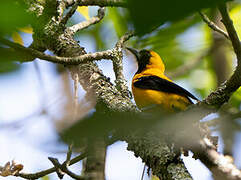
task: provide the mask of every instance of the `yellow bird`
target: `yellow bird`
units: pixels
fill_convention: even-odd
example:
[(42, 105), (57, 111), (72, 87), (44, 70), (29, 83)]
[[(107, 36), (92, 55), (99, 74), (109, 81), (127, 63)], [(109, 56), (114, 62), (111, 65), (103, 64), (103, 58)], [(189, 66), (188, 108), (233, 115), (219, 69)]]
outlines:
[(139, 109), (148, 111), (149, 110), (159, 110), (159, 112), (167, 113), (171, 113), (176, 111), (185, 110), (189, 105), (193, 104), (190, 98), (198, 100), (195, 96), (180, 86), (172, 82), (169, 78), (164, 75), (165, 66), (160, 56), (156, 52), (147, 50), (142, 50), (138, 52), (137, 50), (130, 48), (126, 48), (134, 54), (138, 63), (138, 69), (134, 76), (132, 80), (132, 92), (134, 96), (135, 101)]

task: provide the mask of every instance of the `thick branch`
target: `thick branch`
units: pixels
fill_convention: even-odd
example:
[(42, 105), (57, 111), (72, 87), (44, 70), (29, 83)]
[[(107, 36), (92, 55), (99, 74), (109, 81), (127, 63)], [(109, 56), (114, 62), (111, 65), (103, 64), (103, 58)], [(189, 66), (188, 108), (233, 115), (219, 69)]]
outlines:
[(152, 173), (157, 176), (161, 179), (176, 180), (190, 180), (192, 179), (185, 166), (183, 162), (179, 157), (180, 154), (176, 150), (174, 146), (169, 146), (165, 138), (168, 138), (164, 134), (156, 131), (152, 132), (148, 129), (149, 133), (141, 134), (136, 134), (132, 132), (130, 136), (126, 139), (125, 139), (128, 143), (128, 150), (133, 151), (136, 157), (140, 157), (147, 166), (152, 169)]

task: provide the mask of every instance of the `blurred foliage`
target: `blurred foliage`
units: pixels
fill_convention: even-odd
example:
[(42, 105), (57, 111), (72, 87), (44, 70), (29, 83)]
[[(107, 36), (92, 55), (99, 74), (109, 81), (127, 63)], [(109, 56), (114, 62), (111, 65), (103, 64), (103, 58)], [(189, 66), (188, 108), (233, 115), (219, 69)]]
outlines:
[(50, 180), (49, 176), (45, 176), (40, 179), (42, 180)]
[(157, 30), (153, 33), (149, 35), (147, 35), (142, 38), (138, 38), (136, 43), (138, 48), (141, 49), (146, 48), (151, 49), (159, 53), (163, 59), (165, 63), (166, 67), (166, 69), (171, 70), (176, 68), (182, 64), (184, 63), (185, 59), (190, 58), (190, 54), (187, 49), (183, 49), (178, 39), (179, 36), (186, 31), (191, 27), (195, 26), (200, 20), (197, 16), (196, 16), (185, 20), (174, 23), (166, 24), (164, 26)]
[(12, 61), (14, 60), (17, 60), (17, 57), (15, 53), (13, 53), (13, 51), (9, 48), (4, 48), (0, 47), (0, 74), (2, 73), (6, 73), (18, 70), (20, 68), (20, 64), (16, 62)]
[(194, 0), (196, 1), (190, 0), (182, 0), (184, 1), (176, 0), (167, 1), (161, 0), (152, 0), (146, 1), (132, 0), (128, 0), (127, 2), (130, 13), (130, 17), (135, 27), (135, 30), (137, 33), (142, 35), (149, 32), (163, 24), (167, 22), (172, 22), (183, 19), (183, 18), (204, 8), (208, 8), (213, 7), (219, 4), (220, 3), (228, 1), (229, 0)]
[[(93, 37), (93, 42), (96, 46), (96, 50), (101, 50), (113, 47), (109, 42), (114, 42), (129, 29), (133, 28), (133, 23), (138, 33), (142, 34), (146, 33), (155, 28), (158, 28), (149, 34), (131, 39), (128, 44), (139, 49), (146, 48), (151, 49), (159, 53), (163, 59), (165, 63), (167, 71), (175, 71), (176, 68), (184, 65), (187, 61), (191, 61), (201, 55), (206, 50), (212, 46), (213, 38), (212, 32), (197, 14), (191, 14), (206, 7), (214, 7), (217, 3), (227, 1), (225, 0), (195, 0), (197, 1), (187, 0), (162, 1), (154, 0), (145, 1), (133, 0), (128, 0), (131, 18), (129, 20), (127, 10), (120, 8), (109, 8), (105, 17), (101, 22), (78, 33), (77, 36), (88, 36)], [(69, 143), (74, 142), (75, 145), (81, 147), (85, 137), (92, 139), (101, 136), (106, 136), (109, 142), (116, 140), (111, 136), (116, 129), (120, 132), (139, 130), (146, 133), (146, 129), (155, 127), (156, 124), (161, 122), (161, 126), (156, 127), (160, 130), (173, 132), (177, 129), (181, 131), (183, 125), (186, 132), (194, 128), (185, 126), (193, 123), (183, 123), (183, 121), (176, 122), (177, 117), (170, 119), (168, 118), (164, 119), (159, 115), (151, 117), (145, 114), (138, 115), (127, 113), (108, 112), (104, 107), (99, 106), (96, 112), (79, 121), (70, 128), (65, 130), (62, 134), (62, 139)], [(12, 40), (21, 44), (24, 42), (19, 32), (32, 33), (32, 29), (28, 29), (28, 25), (33, 22), (33, 18), (26, 12), (21, 0), (2, 0), (0, 3), (0, 21), (1, 25), (0, 30), (0, 36), (8, 37), (12, 35)], [(183, 80), (203, 98), (216, 88), (216, 75), (213, 70), (213, 68), (210, 64), (212, 57), (208, 55), (202, 61), (199, 65), (185, 72), (178, 78)], [(0, 45), (0, 73), (12, 72), (20, 68), (20, 64), (13, 61), (19, 60), (19, 56), (10, 49)], [(230, 13), (239, 36), (241, 36), (241, 28), (240, 21), (241, 5), (233, 2)], [(241, 88), (233, 94), (230, 100), (230, 105), (240, 110), (241, 108)], [(77, 10), (88, 20), (90, 8), (85, 7)], [(48, 180), (49, 176), (45, 176), (42, 180)], [(231, 47), (228, 54), (234, 53)]]
[(240, 19), (241, 15), (241, 6), (240, 4), (236, 4), (235, 7), (234, 5), (230, 12), (230, 16), (235, 23), (234, 24), (236, 30), (240, 38), (241, 36), (241, 23)]
[(238, 109), (236, 110), (240, 110), (241, 108), (241, 86), (232, 96), (230, 100), (230, 104), (234, 107)]
[(13, 32), (12, 37), (13, 41), (16, 43), (23, 45), (24, 43), (22, 38), (19, 33), (15, 32)]
[[(147, 5), (145, 1), (140, 1), (130, 0), (129, 5), (136, 4), (130, 9), (135, 11), (134, 16), (140, 16), (141, 22), (143, 32), (147, 30), (149, 25), (158, 19), (159, 27), (152, 32), (129, 40), (129, 45), (138, 49), (151, 49), (159, 53), (163, 60), (166, 66), (166, 71), (175, 71), (175, 69), (182, 66), (189, 61), (193, 61), (200, 56), (206, 51), (212, 47), (213, 39), (213, 32), (202, 20), (196, 12), (196, 11), (204, 8), (205, 7), (214, 7), (219, 1), (216, 0), (212, 2), (208, 0), (202, 1), (198, 1), (194, 3), (187, 0), (178, 2), (174, 1), (166, 2), (161, 1), (155, 3), (162, 3), (162, 6), (158, 6), (150, 0)], [(77, 34), (83, 36), (88, 35), (92, 36), (95, 41), (97, 51), (110, 48), (109, 42), (103, 35), (103, 29), (105, 29), (106, 36), (111, 37), (113, 27), (117, 38), (124, 34), (127, 30), (132, 28), (132, 19), (128, 19), (128, 12), (126, 9), (109, 7), (107, 11), (105, 18), (99, 23)], [(193, 87), (198, 94), (204, 99), (211, 91), (215, 90), (217, 84), (216, 79), (216, 75), (213, 69), (211, 56), (208, 55), (202, 59), (199, 65), (185, 72), (180, 76), (176, 78), (185, 80), (189, 86)], [(228, 4), (231, 6), (230, 14), (233, 19), (234, 24), (238, 32), (241, 30), (241, 26), (239, 24), (239, 15), (241, 11), (241, 5), (233, 2)], [(210, 8), (202, 10), (210, 17), (214, 9)], [(229, 56), (233, 53), (232, 48), (230, 48), (227, 56)], [(154, 10), (161, 7), (162, 12)], [(140, 8), (145, 8), (145, 11), (140, 12)], [(241, 103), (235, 100), (237, 106)], [(180, 6), (173, 6), (177, 2)], [(158, 13), (155, 16), (151, 13)], [(113, 26), (109, 26), (111, 22)], [(141, 6), (145, 3), (144, 7)], [(168, 10), (171, 13), (167, 13)], [(138, 14), (139, 12), (143, 15)], [(94, 9), (89, 9), (90, 11)]]
[(1, 58), (0, 60), (0, 74), (3, 73), (7, 73), (18, 70), (20, 67), (20, 65), (15, 62), (4, 61), (7, 59), (2, 60)]
[[(130, 9), (116, 8), (111, 7), (107, 8), (106, 16), (101, 22), (78, 33), (76, 37), (81, 36), (88, 36), (93, 37), (94, 43), (97, 51), (113, 47), (111, 43), (115, 43), (118, 38), (134, 26), (139, 33), (144, 33), (149, 32), (152, 28), (159, 27), (152, 32), (132, 39), (128, 42), (130, 46), (140, 49), (146, 48), (151, 49), (159, 53), (165, 63), (167, 71), (175, 71), (175, 69), (182, 66), (188, 61), (192, 61), (201, 56), (204, 51), (211, 48), (213, 39), (212, 30), (204, 23), (196, 12), (204, 8), (208, 7), (209, 9), (226, 0), (198, 0), (194, 2), (190, 0), (178, 1), (179, 0), (169, 1), (161, 1), (151, 0), (146, 3), (146, 1), (128, 0), (128, 5)], [(13, 41), (23, 44), (23, 40), (18, 32), (32, 33), (32, 29), (28, 26), (34, 19), (26, 13), (24, 5), (21, 0), (0, 1), (0, 13), (2, 18), (0, 20), (1, 25), (0, 30), (0, 35), (12, 35)], [(194, 88), (204, 99), (210, 92), (216, 88), (216, 75), (211, 64), (212, 59), (211, 55), (203, 58), (202, 62), (197, 66), (182, 74), (178, 79), (186, 80), (190, 86)], [(3, 47), (0, 50), (1, 55), (0, 62), (0, 73), (17, 70), (20, 65), (11, 61), (18, 60), (17, 54), (13, 54)], [(231, 8), (230, 13), (237, 31), (240, 36), (241, 28), (239, 19), (241, 11), (241, 4), (233, 2), (229, 3)], [(97, 7), (82, 7), (77, 9), (81, 16), (77, 21), (88, 19), (93, 15), (96, 15)], [(237, 108), (240, 104), (238, 96), (234, 95), (231, 101)], [(71, 21), (67, 25), (71, 25), (78, 22)], [(228, 53), (232, 53), (231, 47)], [(209, 10), (206, 14), (210, 15)]]
[[(27, 14), (26, 8), (22, 0), (10, 0), (6, 1), (0, 1), (0, 25), (1, 23), (0, 30), (0, 36), (12, 35), (12, 37), (13, 41), (19, 43), (19, 44), (23, 44), (23, 40), (18, 32), (21, 28), (21, 31), (27, 31), (26, 27), (34, 21), (34, 19), (28, 12)], [(3, 73), (12, 72), (19, 69), (20, 65), (17, 63), (12, 61), (16, 60), (19, 60), (16, 53), (15, 55), (10, 49), (2, 47), (0, 47), (0, 73)], [(30, 31), (28, 28), (28, 32)]]
[[(95, 112), (78, 121), (69, 128), (65, 130), (61, 133), (61, 139), (68, 144), (73, 143), (74, 147), (82, 148), (86, 144), (86, 140), (92, 142), (99, 139), (99, 137), (104, 137), (107, 143), (111, 144), (127, 136), (131, 133), (137, 133), (142, 136), (150, 131), (155, 130), (164, 134), (169, 133), (175, 134), (173, 132), (179, 133), (183, 131), (189, 133), (191, 132), (186, 130), (193, 124), (188, 121), (195, 122), (195, 118), (189, 118), (192, 117), (188, 113), (184, 114), (176, 114), (172, 115), (168, 114), (164, 114), (160, 112), (144, 113), (119, 112), (115, 112), (110, 110), (104, 105), (100, 103), (96, 108)], [(180, 121), (176, 122), (177, 115)], [(202, 111), (199, 112), (202, 113)]]
[(128, 28), (127, 26), (128, 24), (127, 19), (127, 15), (124, 11), (123, 13), (124, 10), (119, 8), (108, 8), (109, 16), (109, 17), (111, 20), (114, 26), (117, 36), (120, 37), (127, 32)]
[(0, 1), (0, 25), (1, 23), (0, 30), (0, 36), (7, 34), (10, 34), (18, 29), (18, 28), (27, 26), (33, 22), (33, 17), (24, 10), (26, 10), (24, 4), (21, 0), (9, 0), (7, 1)]

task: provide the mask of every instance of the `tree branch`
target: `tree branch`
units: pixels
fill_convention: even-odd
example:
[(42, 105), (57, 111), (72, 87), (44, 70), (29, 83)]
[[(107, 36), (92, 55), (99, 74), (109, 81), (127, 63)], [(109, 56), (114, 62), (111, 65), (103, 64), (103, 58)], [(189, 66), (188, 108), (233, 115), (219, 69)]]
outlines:
[(113, 53), (117, 54), (114, 56), (117, 57), (113, 59), (113, 67), (115, 74), (116, 79), (115, 81), (117, 89), (121, 91), (123, 95), (127, 97), (131, 97), (131, 93), (130, 93), (126, 84), (127, 84), (127, 80), (126, 82), (123, 72), (123, 55), (122, 50), (125, 42), (131, 38), (134, 34), (133, 32), (128, 32), (120, 38), (120, 39), (116, 44), (115, 48), (115, 52)]
[(65, 172), (67, 174), (74, 179), (79, 180), (84, 180), (87, 178), (77, 175), (71, 171), (67, 168), (66, 164), (60, 164), (58, 160), (58, 159), (50, 157), (48, 159), (50, 160), (56, 169), (56, 171), (58, 175), (59, 178), (62, 179), (64, 175)]
[(237, 33), (229, 16), (227, 9), (226, 4), (223, 4), (219, 6), (219, 10), (221, 14), (222, 18), (222, 21), (226, 28), (231, 41), (234, 49), (234, 51), (237, 57), (237, 65), (236, 69), (231, 77), (224, 83), (214, 92), (213, 92), (200, 104), (205, 104), (212, 105), (218, 107), (219, 107), (223, 104), (228, 101), (233, 92), (235, 92), (241, 85), (241, 75), (240, 77), (241, 71), (241, 45)]
[(199, 12), (200, 15), (204, 22), (207, 23), (208, 26), (215, 31), (221, 34), (226, 38), (230, 40), (228, 33), (223, 30), (220, 28), (213, 22), (208, 18), (208, 16), (201, 12)]
[(74, 57), (63, 57), (46, 55), (46, 54), (31, 48), (27, 48), (21, 45), (2, 38), (0, 38), (0, 42), (1, 42), (6, 45), (20, 51), (23, 51), (36, 58), (37, 58), (55, 63), (67, 65), (77, 65), (83, 63), (85, 63), (91, 61), (105, 59), (114, 59), (113, 50), (108, 50), (100, 52), (91, 53), (78, 56)]
[(214, 179), (221, 180), (241, 180), (241, 171), (233, 164), (233, 160), (231, 156), (225, 156), (217, 152), (216, 148), (213, 145), (208, 138), (205, 138), (200, 141), (200, 145), (196, 151), (194, 149), (195, 157), (196, 157), (200, 159), (202, 163), (206, 165), (213, 174), (214, 178)]
[(99, 10), (98, 8), (98, 12), (97, 16), (93, 17), (92, 16), (89, 20), (79, 23), (80, 24), (76, 24), (66, 29), (66, 31), (70, 33), (70, 34), (74, 34), (81, 30), (82, 30), (89, 27), (90, 26), (95, 24), (101, 21), (105, 15), (105, 8), (100, 8)]
[(226, 28), (231, 41), (233, 46), (234, 51), (236, 54), (238, 62), (238, 66), (241, 66), (241, 46), (239, 38), (237, 33), (233, 25), (233, 23), (229, 15), (226, 4), (223, 4), (219, 6), (219, 10), (221, 14), (222, 18), (222, 21)]
[(75, 12), (79, 5), (78, 6), (79, 0), (75, 2), (72, 7), (69, 11), (63, 18), (61, 21), (61, 23), (65, 25), (67, 22), (72, 16)]
[[(44, 54), (40, 54), (34, 50), (19, 46), (7, 42), (11, 48), (11, 46), (21, 50), (28, 51), (32, 55), (36, 54), (45, 58), (47, 58), (52, 62), (71, 65), (75, 65), (79, 64), (78, 69), (78, 74), (81, 78), (79, 82), (87, 92), (92, 91), (96, 97), (98, 102), (102, 102), (110, 109), (114, 111), (135, 111), (136, 107), (131, 102), (129, 98), (123, 97), (121, 93), (114, 87), (102, 73), (100, 69), (96, 65), (90, 61), (103, 58), (108, 59), (116, 58), (112, 53), (116, 51), (109, 50), (97, 53), (82, 55), (84, 51), (74, 39), (68, 33), (56, 32), (56, 28), (63, 30), (54, 24), (50, 26), (47, 21), (45, 26), (39, 28), (39, 30), (35, 33), (46, 31), (51, 33), (44, 33), (44, 38), (47, 47), (59, 56), (49, 56)], [(173, 149), (174, 148), (168, 149), (167, 145), (160, 142), (160, 138), (155, 134), (148, 137), (139, 138), (132, 136), (131, 140), (127, 140), (129, 144), (129, 149), (134, 150), (136, 154), (142, 157), (145, 162), (153, 168), (155, 172), (161, 176), (163, 172), (174, 179), (181, 172), (185, 178), (192, 179), (184, 166), (183, 162), (178, 161), (177, 163), (174, 161), (177, 154)], [(101, 1), (97, 0), (83, 0), (81, 5), (92, 5), (105, 6), (118, 5), (119, 2), (124, 3), (119, 0), (105, 0)], [(122, 68), (120, 67), (116, 73), (116, 77), (121, 77)], [(56, 171), (56, 167), (55, 167), (47, 171)], [(48, 41), (48, 39), (54, 39), (54, 41)], [(215, 103), (212, 99), (211, 103)], [(49, 17), (45, 19), (52, 19)], [(69, 3), (71, 0), (67, 0)], [(63, 56), (65, 57), (58, 57)]]
[[(102, 1), (98, 0), (82, 0), (79, 4), (79, 6), (93, 6), (108, 7), (108, 6), (115, 7), (126, 7), (127, 5), (126, 1), (124, 0), (100, 0)], [(74, 2), (74, 0), (66, 0), (67, 7), (68, 6), (69, 6), (73, 4)]]
[[(56, 172), (57, 168), (55, 167), (51, 168), (50, 168), (46, 170), (34, 173), (19, 173), (15, 174), (15, 176), (24, 178), (25, 179), (37, 179), (45, 176), (54, 172)], [(86, 157), (87, 155), (87, 153), (83, 153), (70, 160), (69, 165), (75, 164), (76, 163), (80, 161)]]

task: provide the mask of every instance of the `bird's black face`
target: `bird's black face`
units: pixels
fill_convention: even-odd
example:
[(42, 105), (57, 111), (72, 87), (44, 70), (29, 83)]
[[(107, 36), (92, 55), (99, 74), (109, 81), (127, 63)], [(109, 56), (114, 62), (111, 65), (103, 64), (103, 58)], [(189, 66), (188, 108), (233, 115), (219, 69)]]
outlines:
[(145, 69), (146, 65), (150, 63), (150, 60), (149, 62), (151, 55), (150, 51), (146, 50), (142, 50), (138, 52), (137, 50), (131, 48), (127, 48), (128, 50), (134, 54), (137, 60), (138, 64), (138, 69), (136, 73), (137, 74), (141, 72)]

